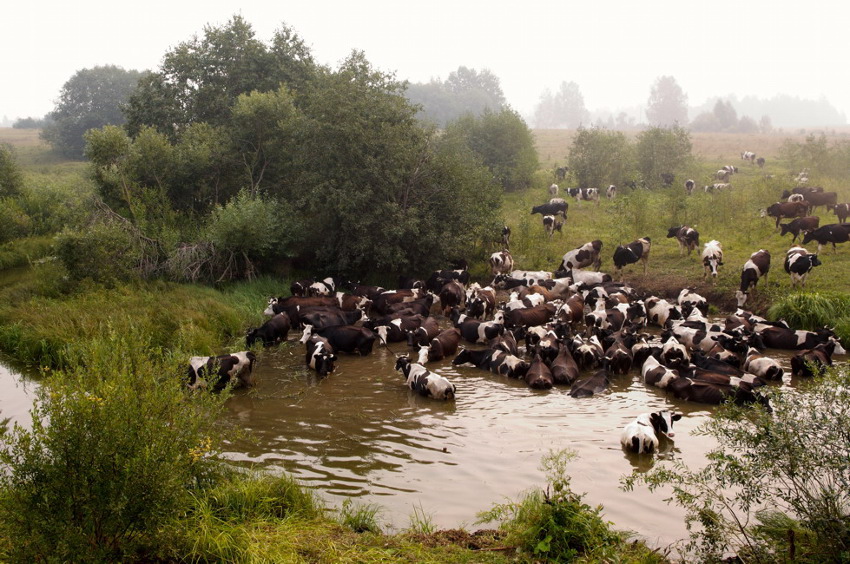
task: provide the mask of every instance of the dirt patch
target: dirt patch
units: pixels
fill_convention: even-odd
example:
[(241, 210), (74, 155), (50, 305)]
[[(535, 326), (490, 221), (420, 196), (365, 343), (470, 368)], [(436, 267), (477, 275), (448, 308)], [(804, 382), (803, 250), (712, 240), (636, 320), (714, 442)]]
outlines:
[(484, 529), (471, 532), (460, 529), (438, 530), (429, 534), (412, 534), (408, 537), (421, 545), (431, 548), (441, 546), (457, 546), (472, 550), (490, 550), (506, 548), (502, 545), (505, 535), (501, 531), (490, 529)]

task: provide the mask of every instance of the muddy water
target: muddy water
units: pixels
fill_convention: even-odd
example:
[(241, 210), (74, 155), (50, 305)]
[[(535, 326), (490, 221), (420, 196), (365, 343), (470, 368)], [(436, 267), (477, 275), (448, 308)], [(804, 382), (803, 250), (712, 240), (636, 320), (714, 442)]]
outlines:
[(585, 502), (604, 505), (604, 516), (619, 528), (638, 532), (654, 546), (664, 546), (687, 536), (681, 510), (662, 501), (671, 492), (621, 491), (620, 478), (635, 469), (648, 470), (654, 459), (626, 454), (619, 445), (620, 430), (639, 413), (664, 408), (681, 411), (686, 416), (676, 424), (676, 435), (657, 459), (679, 459), (695, 469), (705, 463), (704, 454), (715, 446), (711, 439), (690, 433), (710, 416), (714, 407), (677, 401), (639, 382), (639, 372), (614, 378), (610, 391), (594, 398), (572, 399), (564, 387), (542, 392), (529, 389), (524, 382), (497, 376), (473, 367), (454, 367), (449, 360), (427, 366), (457, 384), (457, 399), (452, 402), (431, 401), (411, 393), (394, 367), (395, 353), (408, 350), (402, 342), (392, 345), (392, 352), (378, 345), (369, 357), (343, 356), (334, 373), (322, 381), (303, 367), (303, 344), (291, 343), (263, 354), (255, 372), (259, 384), (254, 390), (237, 395), (228, 402), (230, 417), (252, 437), (231, 444), (227, 456), (241, 464), (286, 470), (317, 490), (334, 506), (349, 497), (384, 507), (383, 523), (396, 528), (407, 528), (414, 511), (428, 515), (437, 527), (475, 527), (477, 513), (508, 499), (517, 499), (524, 490), (545, 485), (540, 458), (552, 449), (573, 449), (579, 457), (569, 465), (573, 489), (586, 494)]

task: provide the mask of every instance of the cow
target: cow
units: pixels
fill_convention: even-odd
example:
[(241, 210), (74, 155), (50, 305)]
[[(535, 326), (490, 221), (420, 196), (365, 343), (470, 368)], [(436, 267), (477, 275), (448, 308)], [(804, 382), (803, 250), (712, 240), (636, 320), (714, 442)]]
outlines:
[(321, 297), (295, 296), (291, 296), (286, 298), (274, 297), (269, 297), (267, 307), (263, 313), (270, 316), (283, 312), (287, 313), (295, 326), (296, 320), (298, 310), (303, 307), (312, 307), (316, 306), (331, 307), (339, 307), (339, 303), (337, 299), (329, 296)]
[(623, 340), (622, 336), (618, 336), (610, 346), (606, 349), (605, 353), (606, 365), (611, 373), (625, 375), (630, 371), (633, 361), (633, 353)]
[(704, 186), (704, 192), (707, 193), (718, 191), (726, 190), (732, 187), (730, 183), (712, 183), (714, 184)]
[[(420, 352), (419, 363), (432, 362), (438, 361), (456, 353), (460, 342), (461, 334), (459, 328), (449, 328), (441, 332), (428, 343), (427, 347), (421, 345)], [(424, 349), (425, 356), (422, 355)]]
[(715, 179), (721, 182), (728, 182), (730, 178), (732, 173), (730, 171), (723, 169), (719, 169), (721, 170), (716, 171), (714, 175)]
[(458, 309), (454, 308), (451, 314), (451, 318), (455, 327), (459, 329), (463, 339), (472, 343), (486, 343), (490, 340), (500, 335), (504, 332), (504, 324), (500, 323), (495, 320), (486, 322), (477, 319), (471, 318), (464, 314), (460, 314)]
[(440, 400), (455, 400), (456, 386), (444, 377), (428, 370), (421, 364), (411, 362), (407, 356), (402, 356), (397, 359), (395, 366), (395, 370), (401, 372), (406, 379), (407, 386), (413, 391), (422, 396)]
[(547, 236), (551, 239), (555, 231), (562, 233), (563, 221), (557, 218), (553, 215), (547, 215), (543, 217), (543, 222), (544, 230)]
[(315, 329), (310, 326), (306, 326), (301, 341), (305, 343), (313, 333), (326, 338), (331, 348), (336, 352), (342, 352), (364, 356), (371, 354), (376, 337), (374, 332), (366, 328), (349, 325), (343, 325), (329, 327), (322, 329)]
[(549, 366), (552, 374), (553, 380), (556, 385), (561, 384), (571, 384), (577, 380), (580, 374), (580, 370), (569, 349), (563, 342), (559, 347), (558, 354)]
[(418, 345), (423, 346), (427, 346), (430, 341), (438, 336), (440, 332), (440, 328), (438, 322), (432, 317), (427, 317), (422, 319), (421, 324), (418, 328), (412, 329), (407, 331), (408, 341), (408, 346), (414, 346)]
[(467, 315), (483, 320), (493, 315), (496, 304), (496, 294), (494, 289), (489, 286), (482, 288), (476, 283), (468, 290), (467, 297)]
[(364, 285), (357, 282), (348, 281), (345, 285), (353, 295), (366, 297), (370, 300), (374, 300), (382, 293), (387, 290), (383, 287), (371, 285)]
[(530, 364), (523, 359), (501, 350), (493, 349), (470, 350), (464, 348), (452, 361), (453, 365), (471, 364), (480, 369), (487, 370), (495, 374), (505, 376), (512, 378), (523, 378), (528, 370)]
[(338, 359), (329, 343), (327, 339), (318, 335), (311, 335), (306, 342), (306, 349), (305, 362), (307, 366), (316, 371), (320, 377), (324, 377), (334, 371), (334, 362)]
[(808, 232), (803, 236), (802, 244), (805, 245), (812, 241), (818, 242), (818, 253), (820, 253), (823, 245), (832, 244), (834, 252), (836, 252), (836, 244), (846, 242), (850, 239), (850, 224), (828, 224)]
[(504, 249), (509, 249), (511, 230), (509, 226), (503, 225), (501, 233), (501, 241), (500, 239), (501, 244)]
[(711, 273), (713, 283), (716, 282), (719, 266), (723, 265), (723, 252), (720, 242), (713, 240), (705, 244), (701, 256), (704, 267), (704, 279)]
[(562, 167), (557, 167), (555, 170), (555, 174), (556, 180), (560, 181), (564, 180), (569, 169), (568, 167), (564, 166)]
[(552, 200), (544, 204), (538, 206), (534, 206), (531, 211), (531, 214), (552, 215), (561, 215), (565, 220), (568, 209), (568, 203), (562, 199), (558, 198), (553, 198), (554, 202)]
[(753, 374), (765, 380), (781, 380), (783, 376), (784, 371), (780, 364), (773, 358), (763, 355), (755, 347), (749, 347), (742, 368), (746, 372)]
[(837, 204), (837, 192), (812, 192), (805, 196), (805, 199), (808, 203), (808, 213), (811, 214), (815, 207), (821, 206), (831, 207)]
[(251, 387), (254, 383), (252, 371), (257, 356), (251, 351), (241, 351), (235, 353), (213, 356), (197, 356), (189, 358), (189, 366), (187, 372), (186, 384), (187, 388), (194, 391), (200, 388), (206, 388), (208, 379), (216, 378), (211, 388), (215, 393), (223, 390), (230, 382), (234, 382), (234, 387)]
[(788, 199), (791, 195), (796, 194), (803, 195), (806, 200), (810, 194), (823, 192), (823, 187), (817, 186), (798, 186), (790, 190), (783, 190), (781, 197), (784, 199)]
[(578, 201), (591, 201), (599, 204), (599, 192), (598, 188), (579, 188), (575, 189), (571, 189), (570, 194)]
[(453, 307), (465, 308), (466, 302), (466, 295), (464, 286), (458, 281), (452, 280), (442, 286), (438, 295), (444, 314)]
[(581, 293), (576, 293), (568, 298), (556, 311), (555, 317), (560, 321), (568, 324), (573, 325), (583, 320), (585, 303), (584, 298)]
[(307, 288), (307, 295), (312, 296), (329, 296), (335, 293), (336, 287), (334, 280), (330, 276), (322, 280), (316, 281)]
[(819, 216), (807, 216), (796, 218), (787, 224), (780, 224), (780, 235), (783, 236), (787, 233), (793, 234), (792, 243), (796, 241), (797, 237), (802, 233), (803, 235), (819, 227)]
[(641, 370), (641, 374), (644, 381), (647, 385), (651, 385), (663, 389), (667, 389), (670, 383), (679, 378), (680, 376), (677, 370), (669, 368), (661, 364), (658, 359), (653, 356), (649, 356), (643, 363)]
[(736, 293), (737, 307), (743, 307), (748, 297), (751, 288), (755, 291), (758, 281), (763, 277), (767, 277), (770, 267), (770, 252), (764, 249), (760, 249), (751, 255), (749, 259), (742, 268), (740, 288)]
[(616, 195), (617, 191), (617, 187), (611, 183), (606, 190), (606, 197), (609, 199), (614, 199)]
[(827, 205), (827, 209), (834, 212), (838, 219), (840, 224), (842, 224), (846, 222), (848, 216), (850, 216), (850, 203), (841, 203), (837, 204)]
[(371, 307), (372, 302), (368, 297), (341, 292), (336, 292), (335, 297), (339, 304), (340, 309), (347, 311), (351, 311), (355, 310), (366, 311)]
[(258, 328), (249, 328), (246, 333), (246, 344), (249, 348), (257, 341), (261, 341), (264, 347), (268, 347), (279, 344), (286, 341), (288, 333), (291, 327), (291, 321), (287, 314), (282, 312), (274, 316)]
[(684, 254), (686, 249), (688, 255), (699, 246), (699, 233), (694, 229), (686, 225), (682, 225), (680, 226), (672, 227), (668, 229), (667, 238), (675, 238), (679, 244), (680, 252), (680, 256)]
[(548, 191), (549, 195), (553, 197), (557, 196), (558, 195), (559, 187), (557, 184), (554, 183), (549, 186)]
[(551, 389), (554, 384), (554, 379), (550, 369), (542, 359), (540, 354), (535, 354), (533, 359), (523, 378), (532, 389)]
[(610, 383), (607, 370), (603, 367), (591, 376), (574, 382), (570, 390), (569, 395), (574, 398), (589, 397), (602, 392), (607, 389)]
[(721, 167), (722, 169), (734, 174), (738, 172), (738, 167), (733, 165), (723, 165), (725, 166)]
[(580, 369), (587, 369), (596, 367), (600, 365), (604, 356), (604, 351), (598, 338), (594, 335), (587, 340), (582, 340), (577, 337), (573, 340), (573, 350), (574, 358)]
[(755, 153), (751, 151), (745, 151), (741, 153), (741, 158), (742, 160), (746, 160), (750, 162), (750, 164), (754, 164), (756, 159), (756, 153)]
[(391, 309), (391, 305), (402, 303), (410, 302), (431, 296), (422, 288), (388, 290), (380, 293), (373, 301), (372, 310), (381, 314), (387, 314)]
[(811, 377), (818, 375), (822, 375), (828, 367), (832, 365), (832, 355), (835, 349), (835, 344), (831, 342), (819, 344), (812, 348), (804, 350), (798, 353), (791, 358), (791, 362), (792, 376)]
[(765, 166), (766, 162), (765, 158), (761, 157), (758, 157), (756, 160), (756, 164), (760, 167), (758, 168), (762, 168)]
[(367, 328), (375, 332), (383, 344), (394, 342), (409, 341), (409, 333), (421, 327), (426, 317), (418, 315), (403, 316), (387, 321), (386, 319), (377, 321), (373, 324), (369, 324)]
[(659, 436), (674, 438), (673, 422), (681, 419), (682, 413), (674, 413), (667, 410), (641, 414), (632, 422), (626, 425), (621, 434), (620, 442), (623, 448), (637, 454), (652, 454), (658, 450)]
[(292, 282), (290, 286), (290, 291), (292, 296), (305, 296), (309, 287), (316, 282), (311, 278), (309, 279), (303, 279)]
[(784, 269), (790, 275), (792, 288), (798, 285), (804, 287), (806, 278), (808, 274), (813, 268), (822, 264), (818, 258), (817, 254), (812, 254), (802, 247), (793, 247), (787, 251), (784, 263)]
[(675, 175), (671, 173), (661, 173), (660, 178), (664, 186), (671, 186), (673, 183), (675, 179)]
[(501, 251), (492, 253), (489, 259), (490, 268), (493, 275), (504, 274), (510, 273), (514, 267), (514, 262), (512, 256), (508, 250)]
[(642, 261), (645, 275), (647, 271), (647, 264), (651, 245), (651, 241), (650, 237), (643, 237), (630, 243), (625, 246), (619, 245), (614, 252), (613, 259), (615, 267), (622, 280), (623, 268), (627, 265)]
[(672, 335), (663, 343), (659, 359), (664, 366), (673, 369), (680, 369), (685, 368), (689, 365), (691, 356), (686, 346), (681, 343)]
[(835, 343), (834, 354), (846, 354), (846, 352), (831, 329), (825, 327), (816, 331), (794, 330), (786, 327), (766, 325), (759, 332), (765, 347), (789, 350), (800, 350), (813, 348), (822, 343)]
[(695, 187), (695, 181), (692, 179), (687, 179), (684, 184), (684, 185), (687, 195), (692, 195), (692, 193)]
[(704, 317), (708, 312), (708, 303), (705, 297), (698, 294), (691, 289), (685, 288), (680, 291), (677, 300), (678, 304), (682, 311), (682, 313), (686, 318), (691, 315), (692, 311), (697, 310), (701, 312)]
[(328, 327), (340, 325), (352, 325), (363, 318), (363, 312), (359, 310), (348, 311), (344, 311), (338, 308), (310, 308), (310, 309), (299, 312), (299, 321), (302, 326), (308, 324), (312, 326), (316, 329), (322, 329)]
[(425, 286), (427, 290), (436, 293), (447, 283), (453, 281), (458, 282), (464, 286), (469, 283), (470, 275), (466, 268), (459, 268), (457, 269), (443, 269), (432, 272), (431, 276), (425, 281)]
[(508, 328), (541, 325), (552, 319), (557, 308), (554, 304), (541, 304), (536, 306), (514, 309), (506, 312), (504, 325)]
[(787, 197), (786, 201), (789, 202), (800, 202), (805, 201), (805, 197), (801, 194), (797, 193), (794, 193)]
[(808, 203), (805, 201), (801, 202), (778, 202), (771, 205), (766, 209), (766, 215), (776, 219), (776, 227), (778, 230), (779, 226), (780, 220), (785, 218), (804, 217), (808, 215)]
[(589, 267), (593, 267), (597, 272), (601, 266), (600, 254), (603, 244), (601, 240), (593, 240), (582, 245), (564, 254), (560, 265), (557, 271), (567, 271), (575, 269), (581, 269)]

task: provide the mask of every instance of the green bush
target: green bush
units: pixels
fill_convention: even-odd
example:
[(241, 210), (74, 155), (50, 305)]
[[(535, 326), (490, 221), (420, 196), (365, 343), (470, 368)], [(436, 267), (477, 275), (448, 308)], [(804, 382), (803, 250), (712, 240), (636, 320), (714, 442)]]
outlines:
[(23, 175), (15, 155), (14, 150), (11, 145), (4, 143), (0, 143), (0, 197), (16, 196), (22, 188), (23, 184)]
[(28, 235), (32, 226), (31, 218), (23, 211), (17, 201), (11, 198), (2, 198), (0, 201), (0, 244)]
[(827, 326), (833, 329), (845, 347), (850, 343), (850, 294), (846, 294), (834, 292), (808, 292), (804, 293), (785, 294), (777, 299), (767, 312), (770, 319), (785, 319), (792, 327), (808, 330), (816, 330)]
[(144, 258), (143, 249), (134, 238), (117, 224), (95, 223), (83, 230), (75, 230), (67, 229), (58, 235), (56, 241), (56, 254), (67, 270), (70, 278), (75, 281), (89, 279), (108, 287), (113, 286), (118, 282), (140, 278), (140, 266)]
[(698, 431), (717, 439), (718, 447), (708, 454), (708, 464), (695, 472), (680, 462), (655, 468), (646, 475), (635, 473), (625, 480), (627, 489), (639, 482), (647, 482), (651, 489), (673, 487), (672, 501), (684, 508), (691, 538), (687, 548), (702, 561), (719, 561), (734, 550), (744, 562), (847, 562), (850, 558), (850, 444), (846, 431), (850, 426), (850, 375), (843, 369), (831, 370), (822, 378), (812, 381), (801, 389), (778, 388), (772, 396), (772, 413), (760, 407), (724, 406)]
[(176, 363), (152, 361), (142, 335), (131, 333), (122, 338), (114, 337), (90, 341), (85, 363), (47, 378), (38, 392), (31, 429), (16, 426), (0, 444), (0, 456), (7, 469), (0, 478), (0, 529), (6, 538), (14, 539), (6, 559), (18, 562), (52, 561), (95, 562), (124, 560), (158, 552), (163, 529), (186, 512), (191, 504), (190, 490), (215, 475), (217, 446), (222, 438), (222, 428), (213, 429), (224, 398), (204, 394), (187, 398), (180, 389)]

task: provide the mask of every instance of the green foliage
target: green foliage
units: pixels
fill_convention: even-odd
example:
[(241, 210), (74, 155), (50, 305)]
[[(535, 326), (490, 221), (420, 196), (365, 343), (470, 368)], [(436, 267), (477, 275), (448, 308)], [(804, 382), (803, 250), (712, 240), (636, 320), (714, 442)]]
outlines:
[(446, 136), (461, 138), (491, 171), (496, 181), (506, 190), (516, 190), (529, 187), (539, 164), (531, 132), (520, 116), (513, 110), (506, 108), (498, 112), (486, 110), (481, 117), (467, 115), (446, 127)]
[(14, 198), (0, 198), (0, 244), (5, 243), (14, 239), (23, 237), (30, 234), (32, 226), (32, 222)]
[(78, 71), (63, 85), (59, 99), (53, 111), (48, 115), (51, 120), (42, 131), (42, 138), (52, 145), (55, 150), (70, 158), (82, 158), (85, 146), (84, 135), (87, 130), (108, 125), (121, 125), (126, 121), (120, 109), (135, 88), (141, 74), (134, 70), (127, 71), (117, 66), (108, 65)]
[(597, 187), (603, 189), (611, 183), (621, 188), (633, 175), (634, 149), (622, 132), (595, 128), (588, 129), (580, 127), (575, 136), (570, 150), (568, 163), (573, 176), (581, 187)]
[[(479, 516), (482, 522), (502, 521), (501, 527), (507, 534), (506, 543), (517, 547), (530, 558), (541, 559), (551, 562), (570, 562), (582, 557), (595, 561), (605, 560), (611, 557), (610, 551), (626, 545), (627, 535), (614, 531), (601, 516), (601, 507), (592, 508), (581, 500), (583, 496), (571, 491), (567, 465), (576, 456), (572, 451), (552, 451), (542, 459), (542, 467), (549, 483), (545, 491), (537, 489), (527, 493), (521, 501), (497, 505)], [(654, 557), (646, 548), (634, 547), (636, 554), (633, 561), (661, 561), (660, 557)]]
[(0, 270), (27, 265), (34, 261), (45, 258), (53, 252), (53, 237), (49, 236), (39, 236), (37, 237), (29, 237), (16, 239), (0, 245)]
[(421, 534), (430, 534), (434, 532), (436, 528), (433, 522), (433, 518), (430, 514), (426, 513), (420, 504), (417, 508), (415, 504), (413, 507), (413, 512), (410, 516), (410, 523), (409, 530), (414, 533)]
[(689, 132), (676, 124), (668, 128), (653, 127), (642, 132), (638, 135), (635, 146), (635, 156), (636, 166), (643, 179), (651, 186), (661, 184), (661, 174), (679, 174), (693, 166), (692, 146)]
[(686, 510), (691, 539), (688, 547), (702, 560), (717, 561), (729, 551), (736, 551), (744, 561), (774, 562), (786, 559), (793, 562), (843, 562), (850, 558), (850, 464), (850, 443), (846, 434), (850, 423), (850, 374), (839, 368), (799, 389), (781, 388), (775, 390), (771, 400), (773, 410), (771, 414), (760, 406), (755, 408), (726, 405), (699, 430), (717, 440), (718, 448), (709, 453), (707, 466), (699, 470), (690, 470), (679, 462), (654, 469), (647, 475), (634, 474), (625, 481), (626, 488), (645, 481), (652, 488), (673, 486), (672, 500)]
[(786, 139), (780, 151), (781, 158), (786, 161), (793, 170), (798, 172), (803, 169), (808, 169), (812, 175), (827, 177), (840, 178), (844, 179), (850, 176), (850, 143), (843, 141), (832, 143), (828, 141), (825, 135), (821, 134), (820, 136), (808, 135), (803, 143)]
[(4, 493), (0, 497), (0, 527), (7, 538), (16, 539), (10, 548), (12, 561), (117, 561), (157, 549), (162, 529), (186, 511), (191, 503), (188, 489), (211, 475), (222, 430), (213, 430), (215, 417), (220, 410), (222, 398), (203, 394), (188, 400), (180, 389), (175, 364), (151, 360), (142, 334), (132, 333), (89, 342), (85, 361), (47, 379), (39, 389), (30, 430), (18, 426), (4, 439), (0, 455), (7, 468), (0, 479)]
[(789, 294), (779, 297), (773, 303), (768, 311), (768, 316), (772, 319), (785, 319), (792, 327), (808, 330), (816, 330), (828, 326), (834, 330), (842, 343), (850, 343), (850, 295), (844, 293), (830, 292), (807, 292)]
[(349, 528), (355, 532), (360, 533), (368, 532), (377, 534), (381, 533), (379, 518), (382, 511), (381, 507), (375, 504), (366, 504), (354, 501), (352, 498), (348, 498), (342, 503), (337, 520), (344, 526)]
[(115, 224), (97, 222), (81, 230), (65, 230), (56, 237), (56, 254), (67, 270), (69, 277), (76, 282), (87, 279), (110, 287), (120, 281), (138, 279), (140, 274), (140, 265), (144, 257), (144, 251), (125, 229)]
[(450, 74), (445, 82), (434, 78), (428, 83), (415, 83), (407, 85), (405, 95), (411, 104), (420, 107), (419, 117), (440, 127), (444, 127), (449, 123), (466, 115), (480, 116), (485, 110), (500, 111), (505, 105), (505, 101), (498, 77), (486, 69), (479, 71), (462, 66)]
[(23, 174), (17, 161), (13, 147), (5, 143), (0, 143), (0, 197), (6, 197), (15, 196), (19, 194), (23, 186)]
[(93, 184), (78, 173), (62, 175), (29, 173), (23, 190), (17, 200), (22, 212), (29, 217), (32, 234), (40, 235), (47, 234), (54, 234), (65, 228), (75, 228), (83, 225), (91, 211), (89, 207), (94, 190)]

